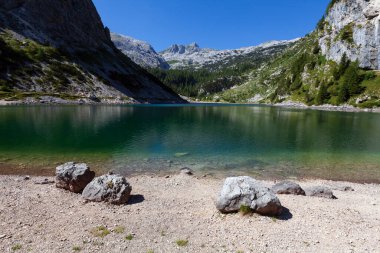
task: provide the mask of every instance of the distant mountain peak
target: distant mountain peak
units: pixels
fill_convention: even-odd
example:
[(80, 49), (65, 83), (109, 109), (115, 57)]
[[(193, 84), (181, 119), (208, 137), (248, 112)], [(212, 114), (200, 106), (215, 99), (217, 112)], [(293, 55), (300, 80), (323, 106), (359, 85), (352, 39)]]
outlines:
[(192, 42), (194, 43), (189, 44), (189, 47), (200, 48), (198, 44), (196, 42)]
[(138, 40), (129, 36), (113, 33), (111, 33), (111, 38), (116, 47), (126, 55), (132, 59), (135, 63), (143, 67), (148, 68), (155, 68), (168, 69), (169, 67), (168, 63), (158, 54), (150, 44), (144, 41)]
[(194, 42), (188, 45), (174, 44), (167, 49), (159, 53), (162, 54), (160, 55), (167, 53), (172, 54), (176, 54), (180, 55), (185, 54), (191, 54), (202, 51), (202, 50), (196, 42)]
[(183, 45), (175, 44), (163, 51), (159, 53), (166, 61), (171, 63), (171, 68), (184, 68), (189, 67), (194, 68), (200, 68), (205, 66), (212, 65), (218, 63), (227, 63), (229, 59), (233, 60), (237, 57), (241, 57), (252, 53), (258, 50), (264, 50), (272, 48), (281, 47), (286, 47), (291, 44), (297, 41), (298, 39), (293, 40), (271, 41), (255, 46), (241, 48), (237, 49), (227, 50), (218, 50), (206, 48), (202, 48), (195, 42), (188, 45)]

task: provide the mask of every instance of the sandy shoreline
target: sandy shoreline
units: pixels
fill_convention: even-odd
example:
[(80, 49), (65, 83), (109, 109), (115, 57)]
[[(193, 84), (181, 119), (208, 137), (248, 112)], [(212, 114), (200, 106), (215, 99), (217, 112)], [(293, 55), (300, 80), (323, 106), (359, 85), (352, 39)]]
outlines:
[[(81, 196), (56, 188), (54, 184), (44, 185), (34, 184), (44, 178), (34, 177), (26, 181), (21, 176), (0, 176), (0, 252), (13, 252), (12, 248), (20, 252), (202, 252), (379, 252), (380, 238), (380, 185), (314, 180), (299, 182), (302, 187), (323, 185), (331, 187), (338, 199), (334, 200), (311, 197), (279, 195), (282, 205), (290, 211), (278, 219), (256, 215), (244, 216), (237, 214), (224, 215), (215, 210), (214, 201), (223, 183), (223, 179), (173, 175), (169, 177), (139, 175), (128, 179), (133, 188), (133, 196), (129, 204), (124, 206), (114, 206), (98, 203), (85, 203)], [(91, 232), (96, 226), (105, 226), (111, 233), (103, 238), (94, 236)], [(176, 244), (176, 240), (187, 240), (189, 245), (181, 247)], [(342, 191), (343, 186), (351, 186), (356, 191)], [(134, 235), (132, 240), (124, 239), (130, 234)], [(269, 186), (275, 182), (264, 181)]]

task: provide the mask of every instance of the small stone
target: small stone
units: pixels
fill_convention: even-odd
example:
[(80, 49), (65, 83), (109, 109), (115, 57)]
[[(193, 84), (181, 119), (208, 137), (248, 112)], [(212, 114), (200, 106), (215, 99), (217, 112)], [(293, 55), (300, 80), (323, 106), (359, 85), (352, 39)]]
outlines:
[(50, 180), (46, 178), (46, 179), (39, 181), (35, 181), (34, 184), (44, 185), (49, 184), (53, 184), (56, 182), (54, 180)]
[(344, 187), (337, 188), (337, 190), (344, 191), (354, 191), (354, 189), (352, 187), (348, 186), (342, 186)]
[(24, 179), (25, 181), (30, 180), (30, 176), (25, 176)]
[(2, 239), (6, 237), (5, 233), (4, 235), (3, 233), (1, 236), (0, 234), (0, 239)]
[(300, 187), (300, 185), (290, 181), (282, 181), (284, 182), (280, 182), (273, 186), (272, 189), (276, 194), (284, 194), (301, 195), (305, 195), (305, 191)]
[(184, 152), (180, 153), (175, 153), (174, 157), (175, 156), (176, 158), (185, 157), (183, 156), (187, 156), (190, 154), (187, 152)]
[(306, 196), (318, 197), (332, 199), (337, 199), (337, 198), (333, 193), (328, 187), (320, 186), (316, 186), (314, 187), (310, 187), (306, 189), (305, 188)]
[(180, 172), (181, 175), (188, 175), (190, 176), (194, 174), (193, 171), (194, 170), (189, 169), (191, 168), (185, 167), (181, 169)]

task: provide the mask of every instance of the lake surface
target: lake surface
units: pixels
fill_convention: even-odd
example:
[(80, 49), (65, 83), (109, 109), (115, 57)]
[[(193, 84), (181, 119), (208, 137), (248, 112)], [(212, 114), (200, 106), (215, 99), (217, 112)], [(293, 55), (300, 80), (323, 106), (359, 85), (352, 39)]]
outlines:
[(52, 174), (56, 165), (71, 160), (86, 162), (99, 172), (111, 170), (127, 175), (144, 172), (167, 173), (185, 167), (190, 167), (202, 175), (208, 173), (226, 175), (241, 175), (245, 174), (261, 178), (314, 178), (374, 182), (380, 182), (380, 114), (374, 113), (334, 112), (259, 106), (237, 105), (200, 105), (168, 106), (137, 105), (133, 106), (18, 106), (0, 107), (0, 174), (17, 173), (40, 174), (47, 175)]

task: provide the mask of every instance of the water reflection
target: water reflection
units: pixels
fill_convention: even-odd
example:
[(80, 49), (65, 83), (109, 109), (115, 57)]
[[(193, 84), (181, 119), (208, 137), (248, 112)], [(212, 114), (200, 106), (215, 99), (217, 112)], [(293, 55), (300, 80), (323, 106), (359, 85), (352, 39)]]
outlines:
[[(320, 169), (322, 174), (332, 170), (340, 175), (349, 171), (353, 175), (364, 168), (372, 175), (379, 175), (380, 155), (380, 114), (361, 113), (330, 112), (255, 106), (186, 106), (36, 106), (0, 107), (0, 159), (20, 159), (20, 156), (45, 158), (60, 157), (60, 160), (73, 158), (89, 159), (90, 154), (96, 154), (113, 168), (123, 171), (163, 170), (185, 165), (200, 168), (213, 168), (230, 172), (242, 171), (262, 174), (311, 175)], [(189, 153), (184, 157), (175, 157), (175, 153)]]

